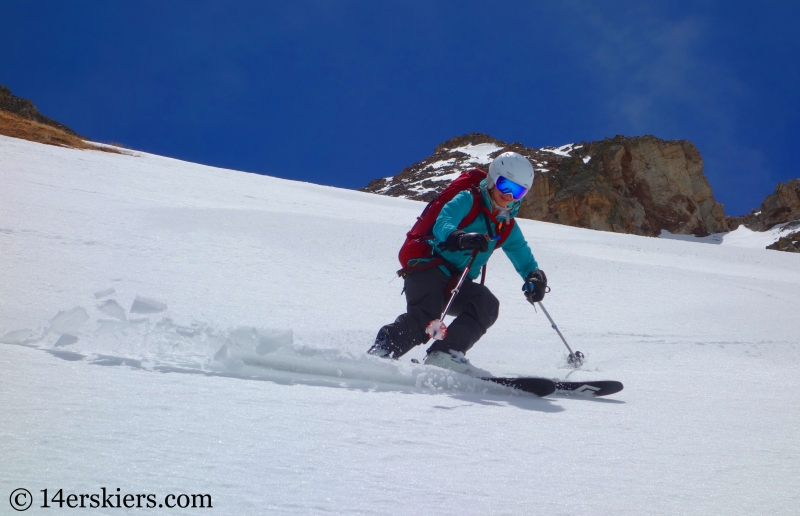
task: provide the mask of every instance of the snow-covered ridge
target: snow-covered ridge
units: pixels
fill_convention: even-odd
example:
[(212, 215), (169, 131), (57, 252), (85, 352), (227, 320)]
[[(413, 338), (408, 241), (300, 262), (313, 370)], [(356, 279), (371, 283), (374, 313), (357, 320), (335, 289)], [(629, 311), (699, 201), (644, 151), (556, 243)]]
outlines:
[[(538, 173), (549, 172), (552, 167), (550, 163), (556, 160), (574, 157), (573, 153), (582, 149), (583, 145), (569, 144), (558, 147), (545, 147), (539, 150), (523, 148), (520, 144), (507, 144), (479, 134), (475, 139), (478, 143), (458, 144), (462, 140), (457, 138), (438, 146), (433, 156), (411, 166), (398, 175), (373, 181), (364, 191), (403, 198), (428, 201), (445, 187), (447, 182), (458, 176), (463, 171), (476, 167), (486, 168), (493, 158), (503, 152), (511, 150), (521, 152), (529, 158)], [(582, 157), (584, 163), (588, 163), (590, 157)], [(492, 141), (481, 141), (487, 139)]]
[[(412, 179), (405, 182), (404, 187), (408, 190), (408, 194), (397, 196), (403, 198), (415, 198), (437, 192), (444, 188), (440, 185), (449, 183), (465, 170), (476, 167), (484, 167), (490, 163), (493, 156), (503, 149), (494, 143), (484, 143), (482, 144), (461, 146), (453, 149), (448, 153), (455, 156), (428, 164), (422, 170), (422, 177), (418, 179)], [(387, 194), (392, 187), (393, 178), (386, 178), (386, 185), (375, 193)]]

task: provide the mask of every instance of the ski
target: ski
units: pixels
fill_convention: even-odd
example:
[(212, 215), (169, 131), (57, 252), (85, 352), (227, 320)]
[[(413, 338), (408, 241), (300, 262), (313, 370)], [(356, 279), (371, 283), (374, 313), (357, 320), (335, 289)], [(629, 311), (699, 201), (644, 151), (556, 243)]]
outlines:
[(620, 392), (623, 388), (623, 383), (616, 381), (599, 381), (571, 382), (555, 380), (555, 390), (556, 394), (572, 396), (597, 397), (610, 395)]
[(531, 393), (541, 397), (553, 394), (572, 396), (595, 397), (605, 396), (617, 393), (623, 390), (623, 383), (616, 381), (595, 381), (573, 382), (534, 377), (483, 377), (479, 379), (507, 386), (522, 391)]
[(556, 391), (556, 383), (551, 380), (543, 378), (529, 377), (507, 378), (509, 377), (483, 377), (482, 380), (488, 381), (513, 388), (521, 391), (528, 392), (540, 397), (550, 395)]

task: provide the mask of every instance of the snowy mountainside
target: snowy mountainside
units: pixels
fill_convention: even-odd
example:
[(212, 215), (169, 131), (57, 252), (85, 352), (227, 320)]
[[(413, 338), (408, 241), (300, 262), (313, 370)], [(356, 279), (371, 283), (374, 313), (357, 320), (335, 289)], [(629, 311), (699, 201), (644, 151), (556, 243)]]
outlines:
[(540, 149), (527, 148), (518, 143), (508, 144), (484, 134), (474, 133), (451, 139), (438, 145), (431, 156), (406, 168), (395, 176), (373, 180), (363, 191), (396, 197), (425, 201), (430, 201), (463, 171), (476, 167), (485, 169), (495, 156), (507, 151), (514, 151), (525, 155), (533, 164), (537, 172), (550, 172), (551, 162), (558, 167), (564, 158), (582, 157), (585, 164), (590, 158), (577, 151), (583, 148), (583, 144), (567, 144), (560, 147), (544, 147)]
[(794, 481), (800, 473), (800, 452), (794, 443), (800, 424), (796, 319), (800, 309), (800, 270), (792, 254), (594, 231), (528, 220), (519, 223), (553, 289), (544, 302), (572, 346), (587, 354), (587, 364), (578, 372), (565, 366), (565, 349), (541, 313), (536, 313), (520, 294), (521, 280), (502, 254), (489, 262), (487, 284), (502, 303), (500, 319), (468, 355), (474, 363), (497, 374), (621, 380), (626, 389), (611, 399), (533, 398), (407, 360), (424, 356), (422, 347), (395, 363), (364, 355), (378, 328), (405, 310), (395, 253), (424, 203), (208, 167), (143, 153), (123, 155), (58, 148), (0, 136), (0, 437), (0, 491), (55, 489), (88, 494), (106, 486), (134, 493), (211, 493), (218, 514), (516, 514), (527, 512), (578, 514), (793, 514), (800, 500)]

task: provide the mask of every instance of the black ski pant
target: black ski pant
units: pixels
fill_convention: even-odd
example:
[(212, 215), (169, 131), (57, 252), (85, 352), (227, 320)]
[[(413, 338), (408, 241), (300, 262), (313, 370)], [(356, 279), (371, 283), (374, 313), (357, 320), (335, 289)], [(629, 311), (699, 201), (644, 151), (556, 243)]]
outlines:
[[(398, 358), (416, 346), (424, 343), (430, 339), (424, 330), (431, 321), (439, 318), (449, 298), (445, 291), (451, 278), (437, 267), (424, 271), (406, 275), (404, 279), (407, 304), (407, 312), (398, 316), (395, 322), (382, 327), (375, 342), (391, 353), (394, 358)], [(499, 302), (486, 286), (466, 278), (447, 315), (457, 317), (448, 325), (447, 336), (442, 340), (434, 342), (427, 352), (452, 350), (466, 353), (485, 333), (495, 322), (499, 313)]]

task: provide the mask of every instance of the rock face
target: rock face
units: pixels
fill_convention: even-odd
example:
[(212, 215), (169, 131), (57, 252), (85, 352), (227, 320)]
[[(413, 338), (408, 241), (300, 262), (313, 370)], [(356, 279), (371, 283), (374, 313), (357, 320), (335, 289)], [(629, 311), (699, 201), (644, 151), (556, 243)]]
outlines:
[(650, 136), (628, 138), (619, 136), (601, 141), (535, 149), (516, 143), (509, 144), (480, 133), (473, 133), (452, 139), (436, 147), (432, 156), (405, 169), (395, 177), (374, 180), (362, 190), (382, 194), (427, 201), (433, 198), (460, 172), (474, 166), (485, 168), (494, 157), (505, 151), (518, 152), (531, 160), (537, 172), (532, 190), (524, 199), (519, 213), (521, 217), (593, 229), (651, 236), (658, 236), (663, 229), (673, 233), (703, 236), (729, 230), (723, 206), (715, 201), (709, 184), (703, 173), (702, 158), (693, 143), (681, 140), (666, 141)]
[(15, 115), (23, 119), (29, 120), (56, 128), (70, 135), (77, 136), (75, 132), (70, 128), (51, 119), (41, 114), (35, 106), (30, 100), (14, 96), (8, 87), (0, 85), (0, 111), (6, 111)]
[(800, 220), (800, 178), (790, 180), (786, 183), (778, 183), (773, 195), (768, 195), (757, 211), (743, 216), (729, 218), (729, 224), (732, 230), (742, 225), (754, 231), (766, 231), (779, 224)]

